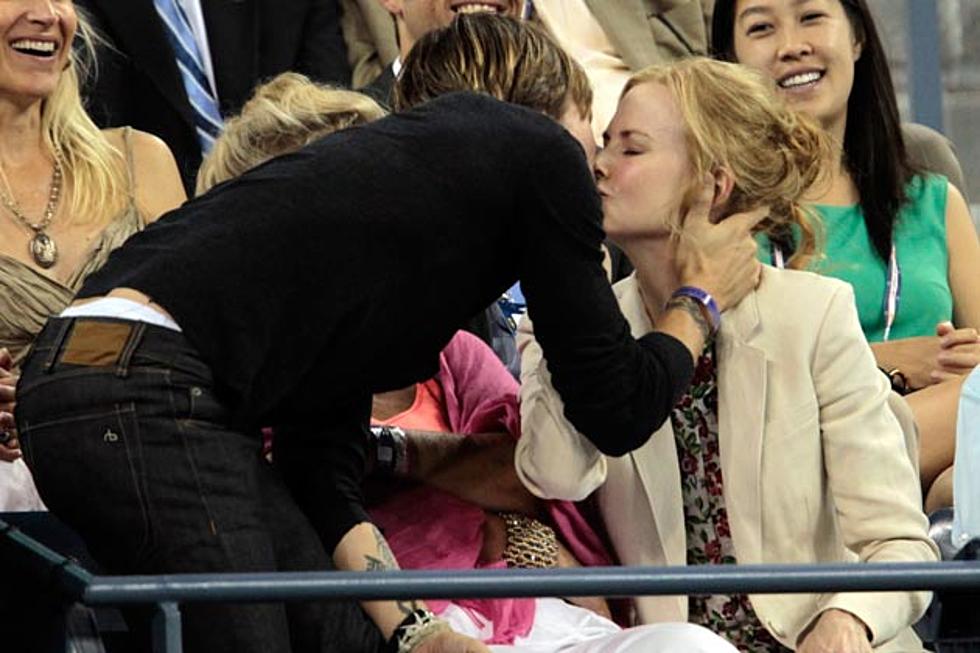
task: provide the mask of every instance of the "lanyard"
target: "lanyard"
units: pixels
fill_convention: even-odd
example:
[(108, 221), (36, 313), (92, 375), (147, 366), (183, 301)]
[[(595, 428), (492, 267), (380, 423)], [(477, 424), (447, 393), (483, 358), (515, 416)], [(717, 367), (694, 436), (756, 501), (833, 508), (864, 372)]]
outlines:
[[(897, 252), (893, 243), (890, 252), (882, 310), (885, 322), (883, 337), (884, 342), (888, 340), (899, 309), (901, 297), (901, 270), (897, 260)], [(780, 269), (785, 267), (784, 254), (782, 248), (773, 243), (771, 247), (771, 256), (774, 266)]]

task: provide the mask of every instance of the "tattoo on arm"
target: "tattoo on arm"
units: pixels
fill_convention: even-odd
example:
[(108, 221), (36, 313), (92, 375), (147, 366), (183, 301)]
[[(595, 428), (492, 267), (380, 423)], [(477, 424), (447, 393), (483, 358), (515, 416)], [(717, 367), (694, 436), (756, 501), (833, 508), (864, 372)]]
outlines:
[(390, 569), (398, 569), (398, 565), (388, 544), (383, 535), (378, 528), (374, 527), (373, 530), (375, 538), (377, 549), (385, 565)]
[[(382, 571), (395, 570), (399, 568), (391, 550), (380, 531), (376, 527), (373, 528), (378, 556), (365, 555), (366, 565), (366, 571), (372, 572), (377, 571)], [(397, 600), (396, 605), (400, 612), (406, 616), (418, 609), (422, 607), (417, 601), (411, 600)]]
[(673, 309), (678, 309), (687, 313), (694, 321), (700, 332), (705, 343), (710, 342), (712, 335), (712, 330), (710, 324), (704, 315), (699, 304), (689, 297), (684, 296), (671, 298), (664, 307), (668, 310)]
[(389, 569), (383, 562), (374, 556), (367, 555), (365, 556), (366, 564), (366, 571), (370, 572), (381, 571), (385, 571)]

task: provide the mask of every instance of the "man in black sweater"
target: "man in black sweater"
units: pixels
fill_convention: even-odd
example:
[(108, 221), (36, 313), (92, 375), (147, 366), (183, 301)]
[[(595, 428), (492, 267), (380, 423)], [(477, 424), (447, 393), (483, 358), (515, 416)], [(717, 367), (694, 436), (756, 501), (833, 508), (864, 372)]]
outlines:
[[(48, 506), (75, 527), (111, 573), (140, 573), (317, 569), (385, 569), (397, 564), (362, 507), (361, 490), (371, 395), (433, 376), (439, 351), (462, 322), (520, 278), (568, 418), (605, 453), (618, 456), (639, 446), (664, 419), (693, 374), (692, 352), (700, 352), (709, 331), (698, 303), (682, 302), (658, 321), (658, 330), (636, 341), (621, 316), (601, 265), (601, 207), (580, 145), (552, 120), (539, 113), (482, 96), (457, 92), (364, 127), (336, 133), (292, 155), (276, 159), (188, 203), (129, 240), (84, 286), (75, 305), (46, 326), (23, 368), (16, 415), (26, 459)], [(382, 640), (351, 607), (260, 605), (187, 607), (185, 618), (188, 651), (380, 650)], [(676, 261), (683, 282), (712, 294), (722, 310), (739, 301), (758, 279), (748, 215), (709, 224), (710, 188), (686, 218), (697, 237), (685, 242)], [(485, 651), (481, 644), (439, 628), (418, 602), (370, 602), (363, 608), (395, 646), (426, 634), (418, 652)], [(256, 455), (258, 426), (277, 426), (273, 470)]]

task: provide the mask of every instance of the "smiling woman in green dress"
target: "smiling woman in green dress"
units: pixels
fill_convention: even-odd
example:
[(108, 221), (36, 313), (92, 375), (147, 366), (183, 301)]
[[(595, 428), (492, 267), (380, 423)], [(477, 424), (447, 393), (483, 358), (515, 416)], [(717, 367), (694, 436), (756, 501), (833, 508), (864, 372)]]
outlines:
[[(975, 283), (980, 273), (980, 246), (963, 196), (945, 177), (918, 170), (909, 157), (885, 54), (866, 0), (720, 0), (715, 4), (711, 47), (716, 56), (757, 69), (775, 80), (779, 94), (794, 108), (817, 120), (837, 147), (825, 166), (831, 182), (805, 198), (821, 214), (826, 230), (825, 256), (813, 269), (843, 279), (853, 286), (861, 323), (879, 366), (906, 395), (920, 430), (919, 463), (927, 510), (951, 504), (956, 405), (962, 380), (980, 361), (980, 294)], [(764, 261), (778, 264), (779, 250), (765, 242), (761, 250)]]

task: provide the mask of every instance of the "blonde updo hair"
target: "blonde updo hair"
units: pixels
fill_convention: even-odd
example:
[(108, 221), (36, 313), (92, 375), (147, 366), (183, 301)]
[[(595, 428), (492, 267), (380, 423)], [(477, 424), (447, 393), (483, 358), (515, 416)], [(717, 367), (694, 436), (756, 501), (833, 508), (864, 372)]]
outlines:
[(416, 43), (405, 59), (393, 95), (395, 110), (404, 110), (450, 92), (467, 91), (485, 93), (499, 100), (526, 107), (560, 120), (569, 104), (575, 107), (583, 118), (591, 117), (592, 90), (585, 72), (544, 30), (533, 24), (510, 17), (487, 14), (459, 15), (446, 27), (429, 32)]
[(821, 232), (819, 219), (800, 203), (802, 195), (822, 178), (823, 163), (830, 157), (830, 145), (822, 129), (807, 117), (788, 108), (775, 93), (773, 82), (758, 72), (739, 65), (702, 58), (694, 58), (671, 64), (651, 66), (634, 74), (624, 88), (623, 95), (638, 84), (659, 83), (670, 90), (685, 121), (689, 155), (693, 168), (691, 198), (696, 191), (697, 181), (721, 167), (730, 170), (735, 183), (725, 209), (732, 213), (763, 206), (769, 206), (769, 216), (756, 228), (787, 249), (795, 249), (786, 266), (797, 269), (806, 268), (820, 250)]
[(302, 74), (286, 72), (257, 87), (253, 95), (245, 104), (239, 114), (226, 122), (224, 129), (199, 169), (196, 186), (196, 194), (200, 195), (219, 183), (238, 176), (276, 156), (294, 151), (323, 136), (350, 127), (368, 123), (384, 116), (385, 112), (374, 100), (360, 93), (333, 88), (313, 82)]

